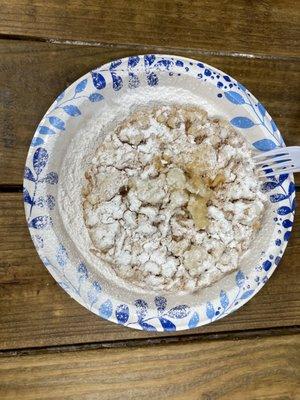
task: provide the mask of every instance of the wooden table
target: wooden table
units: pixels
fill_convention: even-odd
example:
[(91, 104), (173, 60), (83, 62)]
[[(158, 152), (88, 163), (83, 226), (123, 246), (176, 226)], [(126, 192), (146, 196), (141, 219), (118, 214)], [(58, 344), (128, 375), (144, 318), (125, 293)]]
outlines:
[(215, 323), (190, 331), (163, 334), (135, 331), (98, 318), (71, 299), (55, 282), (42, 264), (32, 244), (25, 221), (22, 200), (22, 177), (25, 158), (34, 129), (55, 96), (76, 79), (93, 68), (118, 57), (152, 52), (183, 55), (209, 63), (227, 72), (243, 83), (263, 102), (274, 118), (289, 145), (300, 144), (299, 123), (299, 47), (300, 2), (291, 0), (256, 1), (234, 0), (229, 1), (119, 0), (108, 1), (0, 0), (0, 253), (0, 399), (143, 399), (190, 399), (201, 400), (228, 399), (295, 399), (300, 397), (299, 379), (300, 347), (298, 326), (300, 321), (299, 294), (300, 272), (300, 214), (297, 213), (293, 234), (281, 264), (265, 287), (239, 311)]

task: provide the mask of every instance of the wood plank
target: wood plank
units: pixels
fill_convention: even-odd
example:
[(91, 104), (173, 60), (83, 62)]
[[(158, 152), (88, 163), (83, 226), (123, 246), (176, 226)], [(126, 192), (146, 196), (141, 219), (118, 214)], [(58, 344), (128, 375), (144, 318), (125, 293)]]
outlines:
[(285, 56), (290, 55), (299, 56), (299, 30), (300, 10), (299, 3), (292, 0), (280, 0), (257, 2), (247, 2), (240, 0), (217, 2), (210, 0), (195, 1), (185, 0), (146, 0), (142, 1), (104, 0), (74, 1), (66, 3), (55, 0), (40, 0), (1, 0), (0, 33), (7, 34), (57, 39), (87, 41), (116, 44), (133, 44), (157, 46), (170, 46), (180, 49), (196, 49)]
[[(40, 261), (29, 236), (24, 216), (23, 206), (20, 193), (1, 193), (0, 199), (0, 349), (13, 349), (44, 346), (136, 339), (170, 336), (172, 334), (159, 334), (151, 332), (142, 332), (120, 326), (104, 320), (91, 313), (71, 299), (55, 282)], [(233, 331), (279, 327), (286, 327), (300, 324), (300, 309), (299, 305), (300, 279), (299, 273), (300, 261), (300, 216), (298, 212), (292, 236), (282, 262), (266, 286), (248, 303), (241, 309), (230, 316), (210, 325), (190, 331), (176, 332), (172, 335), (179, 335)], [(300, 198), (297, 205), (300, 206)]]
[[(144, 52), (144, 48), (125, 48), (119, 49), (84, 46), (71, 46), (19, 41), (0, 41), (0, 80), (2, 84), (0, 91), (0, 185), (21, 184), (22, 180), (24, 164), (29, 144), (36, 126), (55, 97), (67, 86), (83, 74), (96, 67), (110, 60), (121, 57)], [(249, 59), (231, 57), (205, 56), (197, 52), (187, 54), (196, 59), (200, 59), (221, 69), (230, 74), (247, 86), (260, 100), (266, 107), (278, 125), (285, 138), (288, 145), (299, 145), (300, 137), (298, 126), (298, 120), (300, 112), (300, 91), (298, 90), (300, 63), (289, 61)], [(184, 51), (177, 51), (178, 54), (187, 55)], [(148, 49), (154, 53), (156, 49)]]
[(142, 347), (126, 349), (109, 349), (0, 358), (0, 395), (2, 400), (61, 399), (89, 399), (116, 400), (149, 398), (157, 400), (163, 399), (190, 400), (214, 400), (218, 399), (245, 400), (295, 399), (300, 390), (299, 379), (300, 335), (289, 335), (276, 337), (239, 340), (222, 340), (150, 347)]

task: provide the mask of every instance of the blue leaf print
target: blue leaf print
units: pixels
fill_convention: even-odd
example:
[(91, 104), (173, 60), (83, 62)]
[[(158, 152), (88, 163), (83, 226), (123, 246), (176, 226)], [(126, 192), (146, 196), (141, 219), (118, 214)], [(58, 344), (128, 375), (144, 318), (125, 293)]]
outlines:
[[(268, 176), (266, 179), (277, 182), (277, 180), (275, 176)], [(268, 171), (273, 172), (275, 172), (271, 169)], [(278, 183), (279, 185), (279, 182)]]
[(33, 166), (36, 173), (38, 175), (42, 172), (48, 161), (48, 159), (49, 157), (46, 149), (39, 147), (35, 152), (33, 156)]
[(291, 231), (286, 231), (288, 232), (285, 232), (284, 236), (284, 240), (287, 241), (288, 241), (291, 235)]
[(77, 271), (79, 275), (79, 278), (82, 282), (82, 280), (86, 280), (88, 277), (88, 273), (86, 265), (82, 262), (78, 265)]
[(270, 196), (270, 201), (273, 203), (279, 202), (286, 199), (287, 197), (286, 195), (282, 194), (275, 194)]
[(65, 93), (65, 91), (62, 92), (57, 96), (56, 101), (58, 102), (64, 97)]
[(240, 288), (244, 285), (245, 281), (245, 276), (243, 272), (242, 271), (238, 271), (238, 273), (236, 275), (235, 280), (238, 287)]
[(167, 315), (173, 318), (179, 319), (184, 318), (188, 315), (189, 315), (190, 311), (190, 310), (189, 306), (185, 305), (180, 305), (173, 308), (168, 311)]
[(67, 290), (69, 289), (69, 285), (66, 283), (62, 281), (57, 283), (59, 284), (59, 285), (62, 289)]
[(36, 181), (34, 177), (32, 172), (29, 167), (25, 166), (24, 174), (24, 178), (33, 182), (35, 182)]
[(120, 90), (123, 86), (123, 83), (122, 78), (115, 73), (113, 72), (111, 72), (111, 74), (113, 82), (113, 89), (116, 91)]
[(142, 328), (143, 330), (150, 331), (157, 331), (157, 330), (154, 326), (149, 324), (150, 323), (144, 322), (142, 319), (141, 321), (140, 319), (139, 324)]
[[(282, 258), (277, 256), (274, 261), (275, 265), (278, 265), (281, 259)], [(267, 277), (266, 276), (264, 279), (266, 278), (266, 282), (267, 281)]]
[(254, 290), (249, 290), (245, 292), (244, 292), (241, 297), (241, 299), (246, 299), (250, 297), (254, 292)]
[(83, 80), (77, 84), (76, 88), (75, 89), (75, 93), (79, 93), (83, 91), (84, 91), (85, 87), (86, 89), (87, 83), (87, 79), (85, 79)]
[(159, 320), (165, 332), (166, 331), (176, 331), (176, 326), (169, 320), (165, 318), (161, 317), (160, 316)]
[(198, 326), (200, 320), (199, 315), (197, 312), (194, 312), (191, 318), (188, 323), (188, 325), (190, 329), (194, 328)]
[(39, 180), (40, 183), (48, 183), (54, 185), (52, 184), (57, 184), (58, 182), (58, 174), (55, 172), (51, 172), (47, 174), (44, 178)]
[(156, 296), (155, 299), (155, 303), (156, 307), (160, 314), (161, 313), (165, 310), (165, 309), (167, 305), (167, 301), (165, 297), (161, 296)]
[[(270, 173), (275, 172), (272, 170), (274, 169), (268, 168), (264, 170), (265, 173), (268, 174), (266, 173)], [(276, 179), (274, 175), (273, 176), (269, 176), (265, 179), (267, 179), (271, 180), (276, 181)]]
[[(183, 61), (179, 60), (176, 60), (176, 66), (181, 67), (185, 66), (184, 65)], [(198, 62), (197, 66), (203, 68), (204, 66), (203, 64), (199, 63)]]
[(278, 208), (277, 213), (280, 215), (286, 215), (290, 213), (292, 212), (290, 211), (292, 211), (290, 207), (285, 206), (281, 206), (283, 207)]
[(224, 310), (228, 307), (229, 303), (229, 300), (227, 294), (224, 290), (221, 290), (220, 295), (220, 302), (221, 306), (225, 309)]
[(272, 264), (269, 260), (267, 260), (263, 262), (262, 265), (263, 269), (266, 271), (267, 271), (271, 268)]
[(48, 210), (53, 210), (55, 206), (55, 199), (53, 195), (47, 195), (46, 198), (46, 206), (50, 209)]
[(107, 319), (111, 317), (113, 311), (112, 302), (109, 300), (108, 300), (102, 304), (101, 305), (99, 309), (99, 315), (104, 318), (108, 318)]
[(138, 76), (131, 72), (129, 72), (129, 87), (130, 89), (137, 88), (140, 84), (140, 82)]
[(232, 125), (239, 128), (246, 129), (253, 127), (255, 125), (252, 120), (247, 117), (235, 117), (230, 121)]
[(41, 134), (48, 135), (52, 135), (56, 133), (55, 131), (46, 126), (40, 126), (39, 129), (39, 133)]
[(147, 81), (149, 86), (154, 86), (158, 84), (158, 79), (157, 75), (153, 72), (150, 72), (152, 73), (147, 74)]
[(128, 60), (128, 66), (131, 68), (133, 68), (139, 63), (140, 59), (138, 56), (131, 56), (133, 57), (129, 57)]
[(44, 229), (50, 226), (52, 223), (51, 217), (47, 216), (38, 216), (31, 220), (29, 224), (29, 227), (36, 229)]
[(232, 103), (237, 105), (244, 104), (245, 102), (244, 98), (238, 93), (234, 91), (228, 91), (224, 93), (224, 94), (227, 99), (228, 100)]
[(100, 284), (96, 281), (94, 281), (90, 290), (88, 291), (87, 295), (90, 305), (90, 307), (96, 302), (98, 298), (98, 294), (101, 292), (101, 288)]
[(268, 192), (274, 189), (279, 186), (278, 182), (274, 181), (268, 181), (270, 182), (266, 182), (262, 184), (261, 188), (262, 192), (266, 193), (267, 192)]
[(92, 289), (87, 292), (87, 298), (90, 305), (91, 308), (93, 305), (97, 300), (97, 293)]
[(34, 240), (35, 246), (39, 249), (40, 249), (44, 247), (44, 241), (42, 237), (38, 235), (36, 235), (34, 236)]
[(139, 299), (135, 301), (136, 312), (139, 318), (140, 319), (145, 317), (147, 313), (148, 307), (148, 305), (146, 301), (141, 299)]
[(288, 220), (290, 219), (285, 219), (282, 223), (282, 224), (284, 228), (288, 228), (292, 226), (293, 225), (292, 221)]
[(240, 83), (238, 83), (238, 85), (239, 89), (245, 92), (246, 92), (246, 87)]
[(268, 151), (276, 148), (277, 147), (275, 143), (272, 140), (268, 139), (261, 139), (261, 140), (254, 142), (253, 145), (255, 148), (261, 151)]
[(156, 58), (155, 55), (145, 55), (144, 58), (144, 62), (146, 67), (149, 67), (154, 62)]
[(99, 93), (93, 93), (89, 95), (89, 100), (92, 102), (97, 102), (102, 100), (105, 98)]
[(94, 281), (93, 283), (93, 287), (96, 292), (100, 293), (102, 289), (100, 284), (98, 283), (100, 282)]
[(27, 189), (24, 186), (23, 191), (23, 201), (31, 205), (33, 204), (33, 202)]
[(118, 60), (111, 62), (109, 69), (112, 70), (116, 69), (116, 68), (122, 64), (122, 60)]
[(81, 115), (81, 112), (77, 106), (73, 105), (67, 105), (63, 107), (63, 110), (69, 115), (74, 117), (77, 116)]
[(60, 119), (60, 118), (54, 116), (50, 116), (52, 117), (49, 117), (49, 121), (52, 126), (60, 130), (65, 130), (65, 122)]
[(289, 174), (281, 174), (279, 177), (279, 183), (283, 183), (289, 176)]
[(46, 257), (42, 257), (42, 260), (45, 266), (48, 267), (48, 266), (52, 267), (52, 266), (48, 258)]
[(206, 314), (207, 318), (212, 319), (214, 317), (215, 313), (215, 311), (212, 303), (211, 302), (207, 302), (206, 307)]
[(296, 205), (296, 198), (294, 198), (292, 204), (291, 210), (294, 211), (295, 211)]
[(257, 106), (259, 111), (262, 116), (263, 117), (264, 117), (266, 113), (266, 109), (264, 107), (261, 103), (258, 103)]
[(274, 121), (272, 119), (271, 121), (271, 125), (273, 132), (276, 132), (277, 131), (277, 127)]
[(124, 324), (128, 321), (129, 315), (129, 309), (127, 305), (125, 304), (120, 304), (116, 309), (115, 314), (119, 324)]
[(64, 246), (61, 244), (60, 244), (57, 250), (56, 254), (56, 258), (58, 263), (61, 267), (65, 267), (66, 264), (68, 259), (68, 255), (66, 250)]
[(170, 69), (170, 68), (174, 63), (170, 60), (161, 60), (156, 63), (155, 67), (162, 67), (168, 70)]
[(32, 141), (31, 142), (31, 146), (36, 147), (41, 145), (44, 144), (44, 140), (41, 138), (37, 137), (33, 137)]
[(101, 74), (96, 72), (92, 72), (92, 76), (93, 84), (96, 88), (100, 90), (104, 88), (105, 88), (106, 84), (105, 78)]
[(36, 201), (35, 200), (35, 205), (42, 208), (46, 207), (50, 209), (51, 210), (53, 210), (55, 206), (55, 200), (54, 196), (50, 195), (45, 196), (47, 197), (40, 196), (42, 197), (38, 197)]
[(101, 287), (99, 283), (96, 281), (94, 281), (91, 288), (90, 289), (87, 293), (87, 297), (90, 305), (91, 308), (98, 299), (98, 295), (101, 291)]
[(291, 181), (289, 185), (288, 192), (289, 196), (291, 196), (295, 191), (295, 184), (292, 182)]

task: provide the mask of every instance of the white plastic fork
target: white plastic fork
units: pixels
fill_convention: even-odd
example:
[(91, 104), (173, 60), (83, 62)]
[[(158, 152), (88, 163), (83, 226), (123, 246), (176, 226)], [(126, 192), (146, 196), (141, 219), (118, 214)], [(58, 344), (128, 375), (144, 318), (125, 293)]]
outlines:
[(282, 147), (259, 154), (253, 157), (255, 164), (258, 168), (259, 176), (262, 177), (268, 177), (284, 173), (300, 172), (300, 146), (292, 146), (288, 147)]

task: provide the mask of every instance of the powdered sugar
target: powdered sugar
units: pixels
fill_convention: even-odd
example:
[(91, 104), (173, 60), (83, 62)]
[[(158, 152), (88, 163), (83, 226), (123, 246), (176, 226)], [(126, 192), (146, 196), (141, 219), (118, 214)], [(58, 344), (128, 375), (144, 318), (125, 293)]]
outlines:
[[(86, 182), (82, 181), (83, 191), (80, 200), (85, 227), (85, 237), (90, 253), (110, 267), (118, 277), (136, 286), (157, 291), (192, 291), (212, 283), (230, 271), (237, 268), (240, 256), (248, 247), (264, 208), (264, 196), (259, 189), (259, 182), (254, 172), (250, 149), (244, 140), (229, 125), (222, 121), (209, 119), (204, 111), (196, 107), (172, 107), (149, 108), (133, 114), (114, 129), (109, 130), (93, 157), (86, 165)], [(62, 200), (66, 206), (66, 195)]]

